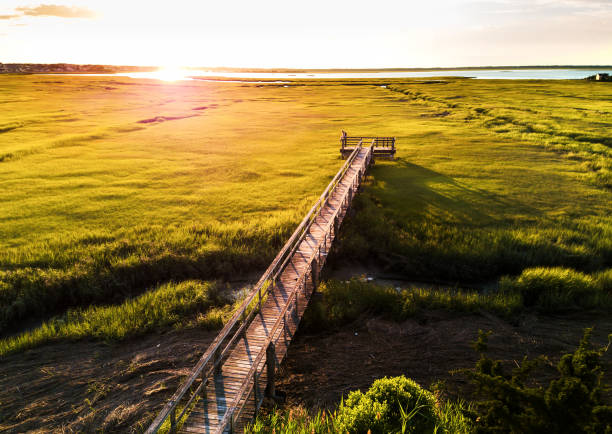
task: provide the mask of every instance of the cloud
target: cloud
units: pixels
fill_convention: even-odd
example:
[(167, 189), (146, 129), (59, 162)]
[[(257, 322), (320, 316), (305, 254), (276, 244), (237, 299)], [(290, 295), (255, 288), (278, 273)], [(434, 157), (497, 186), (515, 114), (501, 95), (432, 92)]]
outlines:
[(0, 20), (7, 20), (17, 18), (21, 15), (0, 15)]
[(42, 4), (35, 7), (17, 7), (15, 11), (21, 12), (25, 15), (34, 16), (49, 16), (67, 18), (93, 18), (96, 14), (92, 11), (86, 8), (70, 6), (46, 4)]

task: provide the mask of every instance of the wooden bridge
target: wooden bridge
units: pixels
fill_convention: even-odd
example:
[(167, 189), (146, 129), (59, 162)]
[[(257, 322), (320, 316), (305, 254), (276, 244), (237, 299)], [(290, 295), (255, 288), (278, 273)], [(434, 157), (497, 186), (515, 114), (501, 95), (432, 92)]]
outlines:
[(282, 361), (319, 279), (320, 272), (348, 209), (373, 158), (376, 138), (367, 147), (362, 140), (355, 144), (345, 163), (238, 309), (198, 362), (184, 383), (165, 406), (149, 427), (147, 433), (165, 432), (212, 433), (242, 432), (257, 412), (265, 396), (274, 397), (274, 375), (276, 368)]

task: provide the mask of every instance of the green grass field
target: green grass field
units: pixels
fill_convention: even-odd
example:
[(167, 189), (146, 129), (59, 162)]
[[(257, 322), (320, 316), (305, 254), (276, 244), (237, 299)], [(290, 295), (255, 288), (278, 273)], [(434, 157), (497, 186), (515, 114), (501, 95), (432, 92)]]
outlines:
[[(401, 80), (275, 84), (200, 82), (168, 83), (104, 77), (30, 76), (0, 77), (0, 333), (9, 338), (56, 314), (63, 321), (91, 306), (123, 312), (133, 303), (155, 303), (163, 298), (133, 298), (171, 284), (192, 292), (198, 285), (180, 287), (182, 280), (236, 280), (264, 269), (343, 162), (338, 157), (338, 139), (341, 128), (354, 135), (396, 135), (399, 155), (395, 162), (378, 161), (356, 205), (357, 213), (346, 222), (334, 261), (374, 262), (411, 279), (452, 282), (478, 286), (536, 267), (562, 267), (574, 270), (599, 283), (612, 267), (612, 144), (609, 133), (612, 122), (612, 87), (602, 83), (575, 81)], [(152, 330), (140, 322), (131, 322), (133, 330), (114, 336), (95, 332), (70, 335), (118, 338)], [(192, 302), (200, 310), (225, 304)], [(153, 321), (160, 327), (178, 323), (159, 318)]]

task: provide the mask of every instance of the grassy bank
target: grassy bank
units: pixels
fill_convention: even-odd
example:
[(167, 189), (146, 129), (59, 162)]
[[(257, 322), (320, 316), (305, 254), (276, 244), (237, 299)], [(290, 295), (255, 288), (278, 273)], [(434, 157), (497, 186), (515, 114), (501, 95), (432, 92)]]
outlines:
[(175, 84), (125, 78), (9, 76), (0, 83), (3, 117), (0, 126), (0, 334), (18, 332), (24, 323), (92, 305), (118, 304), (166, 281), (230, 279), (263, 269), (343, 162), (338, 158), (337, 139), (341, 128), (352, 134), (393, 135), (398, 139), (398, 161), (377, 163), (367, 186), (355, 205), (356, 213), (345, 224), (337, 261), (374, 261), (409, 278), (474, 282), (521, 274), (525, 268), (566, 267), (591, 275), (612, 268), (611, 192), (608, 185), (609, 167), (610, 87), (579, 81), (384, 80), (298, 82), (290, 85), (200, 82)]
[(63, 340), (93, 339), (114, 342), (156, 331), (164, 331), (171, 327), (194, 326), (210, 329), (221, 328), (233, 310), (231, 302), (220, 295), (217, 285), (209, 282), (187, 281), (179, 284), (166, 284), (145, 293), (133, 299), (129, 299), (118, 305), (112, 306), (92, 306), (86, 309), (70, 310), (65, 314), (54, 318), (31, 330), (16, 336), (0, 340), (0, 357), (15, 352), (23, 351), (49, 342)]
[(319, 288), (322, 297), (311, 304), (305, 315), (305, 328), (328, 329), (346, 324), (365, 316), (377, 315), (396, 321), (401, 321), (429, 310), (440, 310), (465, 314), (470, 313), (488, 312), (507, 319), (513, 319), (517, 314), (530, 310), (546, 313), (556, 313), (583, 310), (592, 310), (604, 313), (612, 311), (612, 292), (610, 288), (609, 272), (591, 276), (568, 269), (526, 269), (519, 277), (504, 276), (500, 279), (499, 288), (485, 293), (474, 290), (409, 288), (400, 290), (390, 286), (378, 285), (355, 279), (345, 282), (333, 280), (322, 283)]

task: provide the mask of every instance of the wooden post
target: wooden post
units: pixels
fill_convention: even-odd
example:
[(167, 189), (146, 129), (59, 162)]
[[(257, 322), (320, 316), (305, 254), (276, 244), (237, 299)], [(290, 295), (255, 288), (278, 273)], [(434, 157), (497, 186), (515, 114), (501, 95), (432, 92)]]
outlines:
[(205, 369), (202, 369), (201, 376), (202, 385), (202, 389), (201, 393), (203, 398), (206, 399), (207, 392), (206, 391), (207, 386), (206, 383), (207, 378), (206, 377)]
[(176, 432), (176, 409), (174, 409), (171, 411), (170, 418), (170, 432), (172, 433)]
[(318, 265), (317, 258), (316, 258), (312, 260), (311, 269), (312, 281), (314, 289), (315, 291), (318, 285)]
[(256, 416), (259, 408), (259, 397), (258, 399), (259, 392), (258, 379), (258, 375), (257, 370), (254, 375), (254, 394), (255, 414)]
[(267, 397), (273, 398), (276, 396), (275, 391), (274, 379), (276, 362), (275, 355), (275, 347), (273, 342), (270, 342), (266, 350), (267, 379), (267, 383), (265, 393)]
[(261, 306), (262, 296), (261, 291), (261, 287), (260, 285), (258, 292), (258, 309), (261, 314)]
[(334, 238), (336, 238), (338, 234), (339, 226), (339, 217), (337, 213), (334, 218)]
[(221, 349), (221, 344), (215, 351), (213, 358), (213, 362), (214, 368), (213, 370), (215, 374), (219, 372), (221, 368), (221, 364), (219, 363), (221, 358), (220, 354), (222, 350)]

